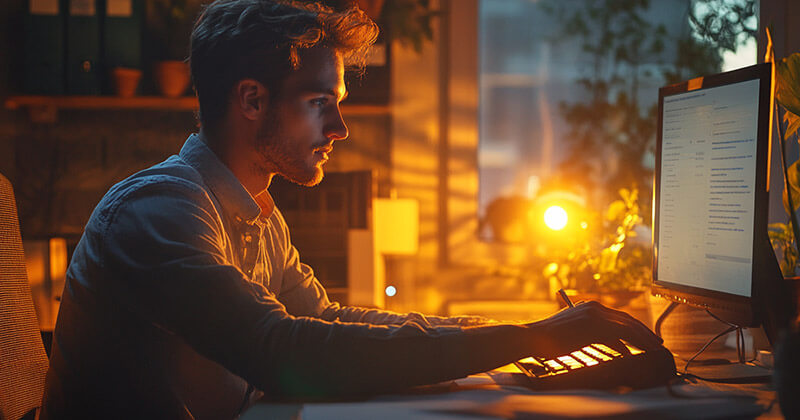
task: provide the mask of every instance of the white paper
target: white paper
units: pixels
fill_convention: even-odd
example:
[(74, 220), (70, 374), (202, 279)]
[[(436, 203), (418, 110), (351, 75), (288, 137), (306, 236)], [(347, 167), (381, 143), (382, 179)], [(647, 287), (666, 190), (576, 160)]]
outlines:
[(96, 14), (95, 5), (95, 0), (70, 0), (69, 9), (69, 14), (75, 16), (93, 16)]
[(59, 0), (30, 0), (29, 5), (29, 13), (35, 15), (59, 15)]
[(131, 17), (133, 13), (132, 0), (107, 0), (106, 15), (110, 17)]

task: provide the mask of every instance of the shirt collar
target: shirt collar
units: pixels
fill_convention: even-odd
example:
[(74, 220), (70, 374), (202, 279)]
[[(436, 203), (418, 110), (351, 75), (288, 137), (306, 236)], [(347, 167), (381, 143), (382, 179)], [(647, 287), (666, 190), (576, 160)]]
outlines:
[(237, 221), (243, 221), (251, 224), (258, 218), (268, 218), (274, 210), (274, 203), (267, 190), (254, 198), (244, 187), (230, 170), (216, 155), (197, 134), (192, 134), (188, 138), (179, 152), (179, 156), (200, 173), (205, 183), (223, 206)]

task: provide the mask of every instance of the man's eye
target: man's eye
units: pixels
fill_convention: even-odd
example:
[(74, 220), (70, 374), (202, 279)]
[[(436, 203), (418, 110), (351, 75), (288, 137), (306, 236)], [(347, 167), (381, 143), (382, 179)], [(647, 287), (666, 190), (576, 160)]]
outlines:
[(312, 105), (319, 106), (324, 106), (327, 104), (328, 100), (325, 98), (316, 98), (311, 100)]

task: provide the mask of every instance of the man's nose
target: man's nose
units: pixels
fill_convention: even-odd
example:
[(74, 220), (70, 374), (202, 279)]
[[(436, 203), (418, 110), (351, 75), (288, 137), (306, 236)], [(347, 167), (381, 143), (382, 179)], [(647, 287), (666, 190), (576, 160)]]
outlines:
[(344, 121), (343, 117), (341, 113), (341, 109), (337, 106), (336, 110), (332, 114), (332, 116), (325, 128), (324, 135), (329, 139), (334, 140), (343, 140), (347, 138), (349, 134), (349, 131)]

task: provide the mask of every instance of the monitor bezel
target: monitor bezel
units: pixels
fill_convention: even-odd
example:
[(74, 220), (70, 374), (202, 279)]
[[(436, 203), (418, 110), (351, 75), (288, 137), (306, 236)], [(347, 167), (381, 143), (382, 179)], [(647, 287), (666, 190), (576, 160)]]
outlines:
[[(760, 325), (759, 312), (755, 305), (759, 300), (763, 289), (761, 282), (766, 280), (760, 275), (770, 270), (775, 263), (774, 256), (767, 234), (769, 178), (771, 86), (771, 63), (764, 63), (731, 71), (695, 79), (660, 88), (658, 100), (658, 120), (653, 193), (653, 252), (652, 256), (653, 274), (651, 293), (673, 301), (711, 310), (716, 315), (734, 324), (745, 327), (754, 327)], [(660, 195), (664, 98), (675, 94), (698, 91), (710, 88), (744, 82), (751, 80), (759, 80), (758, 124), (757, 133), (754, 225), (751, 292), (749, 297), (708, 289), (699, 288), (658, 280), (659, 209), (658, 200)]]

